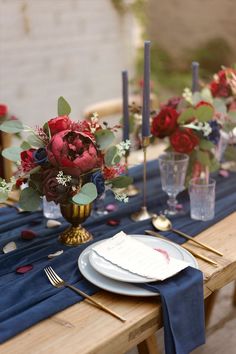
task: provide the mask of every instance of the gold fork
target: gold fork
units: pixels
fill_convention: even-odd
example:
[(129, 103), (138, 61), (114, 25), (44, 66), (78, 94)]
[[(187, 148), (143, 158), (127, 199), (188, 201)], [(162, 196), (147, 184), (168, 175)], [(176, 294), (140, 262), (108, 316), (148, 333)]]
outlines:
[(77, 288), (63, 280), (58, 275), (53, 269), (51, 266), (44, 268), (44, 270), (49, 280), (53, 286), (59, 288), (63, 287), (67, 287), (74, 291), (88, 300), (94, 304), (99, 308), (110, 314), (125, 323), (126, 319), (116, 313), (98, 301), (93, 299), (93, 298)]

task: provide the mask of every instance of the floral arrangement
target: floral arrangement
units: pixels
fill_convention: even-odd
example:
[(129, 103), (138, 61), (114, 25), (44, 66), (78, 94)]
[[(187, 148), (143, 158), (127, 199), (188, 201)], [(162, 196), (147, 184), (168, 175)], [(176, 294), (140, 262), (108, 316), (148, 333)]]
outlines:
[(120, 162), (122, 157), (130, 147), (129, 141), (123, 142), (117, 145), (111, 145), (115, 136), (116, 127), (110, 128), (105, 122), (103, 127), (98, 122), (98, 117), (95, 113), (89, 121), (72, 121), (69, 116), (71, 108), (64, 98), (60, 97), (58, 101), (58, 117), (50, 119), (42, 127), (38, 127), (34, 130), (18, 121), (6, 121), (1, 124), (0, 130), (10, 133), (26, 131), (30, 133), (27, 140), (22, 143), (20, 147), (11, 147), (3, 151), (4, 157), (18, 162), (18, 168), (14, 180), (7, 184), (3, 179), (0, 183), (0, 199), (4, 199), (12, 188), (18, 187), (23, 183), (28, 183), (28, 187), (21, 190), (19, 204), (22, 209), (30, 211), (36, 210), (39, 206), (41, 197), (45, 196), (48, 201), (64, 204), (71, 202), (82, 205), (90, 203), (110, 188), (118, 200), (126, 202), (128, 198), (123, 194), (117, 192), (117, 188), (124, 188), (132, 182), (131, 178), (125, 175), (126, 166)]
[(188, 178), (193, 175), (197, 176), (203, 171), (212, 172), (218, 169), (220, 165), (215, 155), (215, 151), (220, 139), (220, 132), (224, 127), (225, 122), (222, 118), (218, 111), (227, 111), (223, 101), (219, 105), (219, 101), (215, 102), (208, 89), (199, 93), (192, 94), (189, 89), (185, 89), (182, 97), (174, 97), (168, 100), (168, 102), (162, 105), (160, 111), (153, 117), (152, 122), (151, 131), (153, 136), (161, 139), (168, 138), (169, 143), (168, 150), (184, 153), (188, 154), (190, 158), (189, 163)]

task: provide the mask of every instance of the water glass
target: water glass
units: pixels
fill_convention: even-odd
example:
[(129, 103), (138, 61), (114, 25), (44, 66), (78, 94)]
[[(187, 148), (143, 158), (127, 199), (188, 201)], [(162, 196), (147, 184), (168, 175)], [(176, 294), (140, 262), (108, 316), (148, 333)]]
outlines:
[(204, 178), (194, 178), (190, 180), (189, 186), (190, 204), (190, 210), (191, 218), (195, 220), (207, 221), (213, 219), (215, 214), (215, 187), (216, 183), (214, 179), (210, 178), (207, 180)]
[(168, 202), (167, 200), (168, 208), (164, 212), (165, 214), (170, 216), (178, 214), (184, 212), (178, 208), (178, 203), (176, 197), (179, 193), (185, 189), (185, 180), (189, 158), (188, 154), (184, 154), (175, 152), (167, 152), (169, 153), (162, 154), (159, 158), (159, 163), (161, 179), (162, 188), (168, 195)]
[(59, 204), (58, 205), (53, 202), (54, 201), (49, 202), (47, 201), (45, 195), (43, 198), (43, 213), (45, 218), (52, 219), (57, 219), (61, 217), (62, 217)]

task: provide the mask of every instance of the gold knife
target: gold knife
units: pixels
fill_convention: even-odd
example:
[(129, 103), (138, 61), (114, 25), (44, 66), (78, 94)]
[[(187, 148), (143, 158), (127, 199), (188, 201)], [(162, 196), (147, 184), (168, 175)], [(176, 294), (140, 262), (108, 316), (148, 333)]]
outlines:
[(167, 240), (172, 243), (176, 244), (184, 248), (195, 256), (207, 262), (216, 266), (218, 266), (218, 264), (216, 262), (209, 258), (196, 252), (182, 244), (183, 245), (180, 245), (156, 232), (151, 230), (145, 230), (146, 233), (153, 236), (166, 240)]

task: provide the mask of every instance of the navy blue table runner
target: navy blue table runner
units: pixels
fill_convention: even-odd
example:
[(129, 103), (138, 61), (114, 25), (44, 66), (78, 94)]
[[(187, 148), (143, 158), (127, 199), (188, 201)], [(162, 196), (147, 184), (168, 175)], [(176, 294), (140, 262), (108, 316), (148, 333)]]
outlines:
[[(83, 278), (78, 269), (77, 264), (78, 257), (87, 244), (74, 248), (63, 246), (58, 240), (58, 235), (69, 225), (65, 222), (56, 229), (46, 229), (46, 221), (42, 216), (42, 212), (19, 214), (15, 209), (7, 208), (0, 208), (0, 250), (8, 242), (15, 241), (17, 245), (17, 250), (7, 254), (0, 253), (0, 343), (8, 339), (36, 323), (68, 307), (80, 300), (79, 296), (68, 289), (59, 290), (52, 287), (44, 275), (43, 268), (50, 265), (64, 278), (90, 295), (96, 293), (99, 289), (91, 284)], [(182, 231), (195, 235), (232, 213), (236, 208), (236, 175), (232, 173), (228, 179), (216, 175), (217, 182), (216, 195), (216, 214), (215, 219), (207, 222), (192, 221), (189, 216), (189, 200), (186, 192), (181, 193), (177, 199), (184, 205), (187, 212), (186, 216), (180, 216), (172, 220), (175, 228), (181, 228)], [(142, 204), (142, 195), (132, 198), (128, 204), (118, 203), (118, 210), (98, 218), (91, 217), (83, 224), (92, 232), (95, 241), (110, 237), (121, 230), (129, 234), (143, 234), (145, 229), (151, 228), (150, 220), (134, 223), (128, 216), (133, 212), (139, 210)], [(148, 208), (154, 212), (159, 212), (166, 203), (167, 195), (161, 191), (161, 187), (157, 161), (148, 162)], [(131, 172), (137, 185), (142, 187), (142, 166), (136, 166)], [(30, 229), (37, 233), (37, 237), (30, 241), (20, 239), (21, 230)], [(15, 273), (16, 268), (28, 264), (33, 264), (33, 270), (23, 275)], [(186, 240), (170, 232), (165, 234), (171, 239), (181, 244)], [(106, 221), (113, 218), (120, 219), (120, 224), (115, 227), (107, 226)], [(49, 260), (47, 255), (61, 249), (65, 252), (59, 257)], [(106, 201), (108, 203), (114, 200), (109, 196)]]

